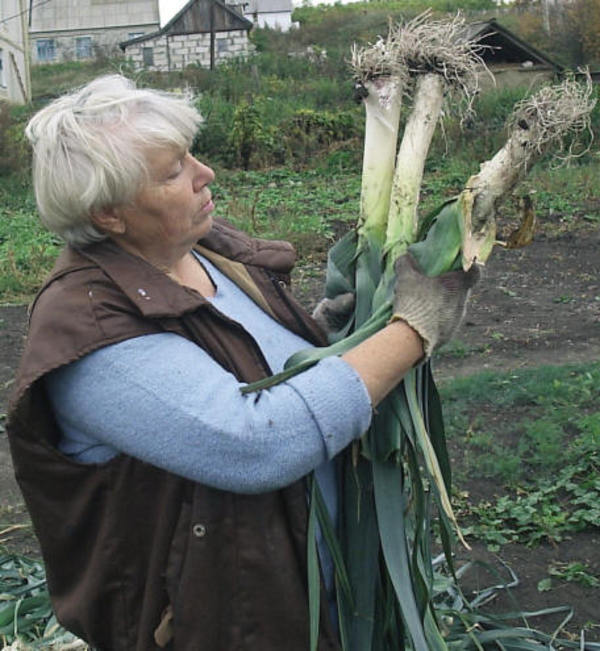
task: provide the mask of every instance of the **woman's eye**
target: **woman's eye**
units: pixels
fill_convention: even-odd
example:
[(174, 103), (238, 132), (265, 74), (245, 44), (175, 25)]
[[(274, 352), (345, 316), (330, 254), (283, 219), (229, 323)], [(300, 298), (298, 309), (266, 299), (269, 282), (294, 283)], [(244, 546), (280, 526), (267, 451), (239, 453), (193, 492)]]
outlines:
[(180, 161), (172, 171), (168, 178), (173, 179), (177, 177), (181, 172), (183, 168), (183, 166), (181, 162)]

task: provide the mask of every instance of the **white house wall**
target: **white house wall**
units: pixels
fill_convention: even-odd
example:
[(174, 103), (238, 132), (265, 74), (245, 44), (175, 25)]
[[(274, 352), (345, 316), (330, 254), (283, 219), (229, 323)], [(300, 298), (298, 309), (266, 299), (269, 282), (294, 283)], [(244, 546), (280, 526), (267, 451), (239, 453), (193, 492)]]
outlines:
[(145, 24), (154, 26), (159, 24), (158, 2), (154, 0), (52, 0), (52, 2), (40, 3), (34, 3), (32, 15), (31, 32), (44, 32), (96, 28), (111, 28)]
[[(134, 37), (158, 31), (160, 25), (158, 4), (158, 0), (54, 0), (45, 4), (34, 5), (30, 33), (32, 62), (37, 63), (56, 62), (73, 59), (94, 57), (100, 54), (110, 55), (119, 53), (118, 43)], [(51, 49), (54, 56), (45, 56)]]
[(292, 25), (292, 18), (293, 4), (292, 0), (247, 0), (240, 5), (243, 9), (244, 16), (258, 27), (266, 27), (288, 31)]
[(16, 103), (24, 103), (30, 100), (31, 90), (26, 42), (27, 38), (26, 14), (27, 0), (0, 0), (0, 99)]
[[(37, 64), (46, 63), (53, 63), (78, 59), (85, 59), (103, 55), (108, 56), (121, 55), (118, 44), (135, 36), (139, 36), (156, 31), (156, 26), (144, 25), (132, 25), (125, 28), (92, 28), (76, 30), (45, 32), (31, 34), (31, 52), (32, 62)], [(40, 43), (47, 43), (49, 40), (53, 42), (55, 55), (50, 59), (40, 55)], [(80, 52), (82, 48), (78, 48), (78, 41), (83, 38), (89, 39), (90, 45), (89, 54)]]
[[(128, 46), (125, 51), (126, 56), (131, 59), (136, 68), (143, 68), (151, 70), (163, 71), (181, 69), (191, 64), (195, 64), (205, 67), (210, 67), (210, 34), (192, 34), (169, 36), (167, 44), (167, 36), (163, 35)], [(245, 30), (226, 32), (220, 32), (215, 35), (215, 63), (219, 63), (231, 58), (248, 56), (252, 48)], [(148, 48), (152, 48), (152, 65), (147, 64)], [(144, 60), (146, 48), (146, 63)]]
[(246, 13), (244, 14), (247, 19), (252, 21), (256, 26), (261, 28), (268, 27), (274, 29), (279, 29), (282, 31), (287, 31), (292, 27), (291, 12), (271, 12), (269, 13)]

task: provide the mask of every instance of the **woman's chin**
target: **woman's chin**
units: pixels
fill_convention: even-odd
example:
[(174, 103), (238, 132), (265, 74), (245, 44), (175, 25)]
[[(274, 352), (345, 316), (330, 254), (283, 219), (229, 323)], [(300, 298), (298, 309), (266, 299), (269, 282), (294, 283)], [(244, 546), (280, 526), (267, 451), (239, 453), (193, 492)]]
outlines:
[(207, 235), (212, 228), (213, 224), (213, 218), (212, 214), (209, 214), (204, 217), (199, 225), (198, 230), (199, 234), (197, 239), (201, 239), (203, 237)]

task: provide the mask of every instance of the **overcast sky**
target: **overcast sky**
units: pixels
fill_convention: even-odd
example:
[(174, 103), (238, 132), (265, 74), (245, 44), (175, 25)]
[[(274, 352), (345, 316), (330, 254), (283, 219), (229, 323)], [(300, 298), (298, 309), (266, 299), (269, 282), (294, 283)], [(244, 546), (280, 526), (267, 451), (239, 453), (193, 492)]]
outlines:
[(161, 20), (161, 25), (166, 23), (177, 11), (183, 7), (187, 0), (159, 0), (159, 5)]
[[(159, 0), (159, 5), (161, 17), (161, 25), (163, 25), (178, 11), (186, 4), (188, 0)], [(312, 5), (321, 4), (331, 4), (336, 0), (312, 0)], [(298, 5), (302, 4), (302, 0), (293, 0), (293, 5)], [(342, 0), (342, 3), (344, 3), (352, 0)]]

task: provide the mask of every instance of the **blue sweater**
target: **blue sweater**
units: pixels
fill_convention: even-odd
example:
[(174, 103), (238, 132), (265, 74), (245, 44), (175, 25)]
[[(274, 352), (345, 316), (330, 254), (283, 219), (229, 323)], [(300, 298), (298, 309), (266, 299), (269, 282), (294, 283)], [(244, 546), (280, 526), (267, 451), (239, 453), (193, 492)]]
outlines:
[[(120, 451), (211, 487), (242, 493), (264, 492), (286, 486), (332, 458), (369, 427), (371, 407), (366, 388), (354, 370), (340, 358), (329, 358), (285, 383), (258, 394), (241, 395), (239, 382), (195, 344), (170, 332), (131, 339), (101, 349), (48, 375), (46, 386), (63, 435), (58, 447), (65, 453), (84, 463), (102, 463)], [(306, 341), (282, 327), (206, 260), (202, 261), (218, 289), (212, 303), (227, 316), (242, 323), (258, 343), (273, 371), (278, 372), (291, 354), (310, 345)]]
[[(338, 357), (329, 358), (285, 383), (257, 394), (241, 395), (239, 382), (193, 342), (171, 333), (142, 336), (103, 348), (49, 374), (45, 384), (63, 436), (58, 445), (62, 452), (83, 463), (102, 463), (122, 452), (182, 476), (219, 489), (243, 493), (258, 493), (283, 487), (316, 469), (318, 480), (334, 522), (337, 514), (337, 493), (333, 457), (367, 430), (371, 417), (371, 403), (365, 386), (352, 367)], [(217, 309), (238, 322), (255, 338), (274, 373), (280, 371), (289, 355), (310, 345), (275, 321), (205, 258), (202, 262), (217, 288), (212, 302)], [(331, 589), (331, 566), (323, 567)], [(326, 566), (331, 563), (321, 548), (321, 556)]]

